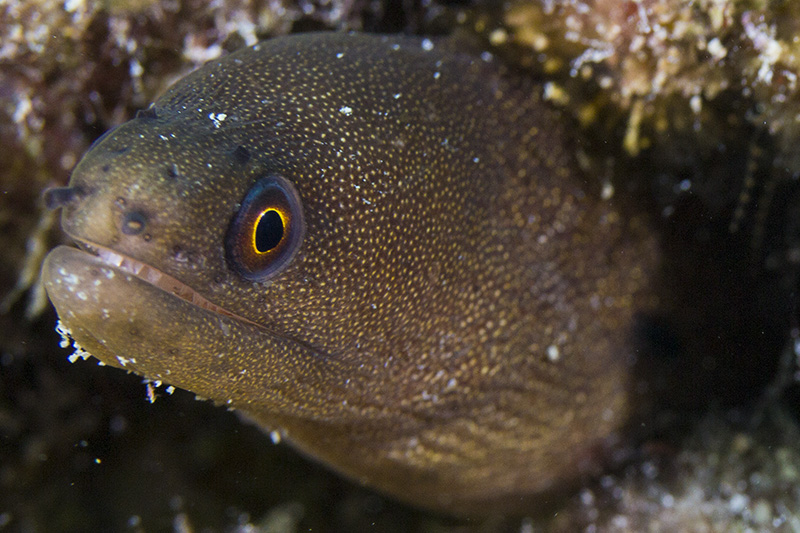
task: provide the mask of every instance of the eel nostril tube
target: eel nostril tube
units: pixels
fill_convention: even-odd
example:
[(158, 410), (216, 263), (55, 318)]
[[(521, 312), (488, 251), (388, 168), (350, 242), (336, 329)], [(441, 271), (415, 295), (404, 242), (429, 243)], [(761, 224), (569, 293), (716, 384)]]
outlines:
[(66, 187), (57, 187), (46, 190), (43, 194), (43, 197), (46, 207), (51, 210), (66, 206), (77, 201), (83, 193), (82, 188), (71, 186)]

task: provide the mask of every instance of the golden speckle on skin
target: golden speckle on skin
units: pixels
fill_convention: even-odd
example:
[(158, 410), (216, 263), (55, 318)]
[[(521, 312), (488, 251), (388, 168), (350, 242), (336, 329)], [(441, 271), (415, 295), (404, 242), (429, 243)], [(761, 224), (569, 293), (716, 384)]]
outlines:
[[(66, 246), (51, 252), (44, 269), (46, 287), (71, 337), (103, 362), (181, 387), (242, 411), (276, 435), (348, 475), (417, 505), (457, 512), (493, 511), (574, 481), (602, 461), (602, 449), (628, 421), (631, 411), (634, 316), (652, 304), (648, 286), (658, 256), (655, 245), (640, 226), (630, 225), (578, 170), (557, 114), (539, 100), (540, 88), (503, 70), (490, 56), (466, 52), (454, 41), (314, 33), (268, 41), (214, 61), (178, 82), (144, 115), (118, 128), (90, 151), (73, 173), (71, 187), (87, 192), (63, 207), (63, 228), (95, 256)], [(260, 179), (273, 174), (290, 182), (301, 199), (306, 231), (297, 253), (285, 267), (263, 283), (244, 280), (226, 258), (226, 233), (249, 189)], [(146, 213), (147, 240), (132, 227), (122, 231), (126, 213)], [(76, 284), (87, 298), (76, 297)]]

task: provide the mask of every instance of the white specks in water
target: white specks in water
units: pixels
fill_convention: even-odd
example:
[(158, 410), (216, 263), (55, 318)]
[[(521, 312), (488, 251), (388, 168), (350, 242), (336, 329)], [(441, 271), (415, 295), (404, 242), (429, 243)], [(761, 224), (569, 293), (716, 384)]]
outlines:
[(699, 114), (702, 110), (702, 99), (699, 95), (695, 95), (690, 98), (689, 104), (694, 114)]
[(170, 385), (165, 390), (166, 393), (170, 395), (171, 395), (174, 393), (175, 389), (175, 387)]
[(227, 118), (227, 114), (223, 113), (218, 113), (216, 114), (212, 112), (208, 116), (208, 117), (214, 124), (215, 128), (220, 128), (221, 123)]
[(133, 59), (130, 61), (129, 70), (130, 76), (133, 78), (138, 78), (142, 76), (144, 72), (144, 68), (138, 60)]
[(485, 62), (491, 62), (493, 59), (493, 54), (487, 51), (485, 51), (480, 54), (481, 59)]
[(350, 116), (352, 113), (352, 108), (348, 106), (344, 106), (339, 109), (339, 112), (347, 116)]
[(274, 430), (269, 433), (270, 438), (274, 444), (278, 444), (282, 441), (282, 436), (280, 432), (276, 430)]
[(480, 162), (480, 158), (479, 157), (475, 157), (472, 159), (473, 163), (477, 163), (476, 164)]
[(422, 40), (421, 45), (423, 50), (427, 51), (431, 51), (434, 47), (433, 43), (430, 39), (426, 38)]
[(116, 356), (117, 361), (119, 362), (122, 367), (125, 367), (131, 360), (128, 359), (121, 356)]
[(21, 124), (31, 112), (33, 110), (33, 106), (32, 102), (29, 97), (24, 97), (19, 100), (12, 116), (12, 120), (17, 124)]
[(394, 43), (393, 45), (392, 43), (391, 49), (395, 51), (400, 50), (400, 45), (396, 43)]
[(729, 505), (732, 512), (737, 513), (741, 513), (748, 507), (749, 499), (745, 494), (737, 493), (732, 495), (729, 501)]
[(400, 98), (401, 98), (402, 94), (400, 93), (395, 93), (393, 96), (394, 99), (396, 100)]
[(613, 197), (615, 192), (614, 185), (609, 181), (604, 181), (601, 191), (601, 199), (605, 200), (609, 200)]
[(76, 12), (84, 3), (80, 0), (67, 0), (64, 4), (64, 10), (70, 13)]
[(534, 533), (535, 529), (531, 518), (525, 518), (520, 525), (520, 533)]
[(336, 54), (336, 58), (339, 59), (343, 58), (344, 57), (344, 53), (342, 52), (340, 52)]
[(87, 294), (83, 291), (78, 291), (76, 294), (77, 298), (83, 301), (86, 301), (88, 298)]
[(549, 345), (546, 351), (547, 355), (549, 361), (554, 362), (558, 361), (561, 356), (558, 346), (554, 345)]
[(675, 499), (673, 495), (666, 493), (668, 494), (663, 494), (660, 500), (661, 504), (663, 507), (668, 509), (672, 508), (675, 504)]
[(437, 71), (437, 72), (434, 73), (433, 78), (436, 80), (440, 79), (441, 75), (441, 73)]
[[(149, 382), (146, 382), (146, 389), (147, 401), (151, 404), (155, 402), (157, 397), (153, 383)], [(156, 387), (158, 386), (157, 384)]]

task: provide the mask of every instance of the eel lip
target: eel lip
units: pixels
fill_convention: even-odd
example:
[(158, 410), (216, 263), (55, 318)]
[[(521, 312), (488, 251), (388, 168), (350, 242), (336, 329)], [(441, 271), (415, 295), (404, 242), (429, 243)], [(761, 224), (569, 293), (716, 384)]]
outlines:
[(84, 252), (94, 256), (110, 267), (114, 268), (134, 276), (164, 291), (203, 309), (261, 328), (259, 324), (238, 315), (212, 302), (184, 283), (152, 266), (103, 246), (80, 239), (75, 239), (79, 249)]

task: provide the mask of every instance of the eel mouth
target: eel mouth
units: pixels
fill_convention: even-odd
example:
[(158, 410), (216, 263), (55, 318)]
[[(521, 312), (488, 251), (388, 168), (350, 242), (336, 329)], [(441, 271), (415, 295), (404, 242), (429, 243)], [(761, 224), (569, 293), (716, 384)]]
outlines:
[[(332, 358), (329, 354), (317, 348), (306, 341), (276, 330), (232, 312), (225, 308), (210, 301), (188, 285), (156, 268), (144, 262), (125, 255), (107, 247), (78, 238), (72, 237), (77, 247), (63, 246), (82, 254), (90, 256), (103, 265), (118, 272), (131, 276), (173, 297), (204, 310), (230, 319), (253, 328), (263, 334), (302, 346), (316, 357), (327, 360)], [(67, 272), (52, 273), (52, 277), (69, 277)], [(51, 299), (56, 303), (51, 293)]]
[(148, 264), (125, 255), (106, 247), (80, 239), (74, 239), (77, 246), (80, 250), (96, 257), (108, 266), (136, 277), (165, 292), (203, 309), (261, 328), (259, 324), (234, 313), (212, 302), (184, 283), (154, 267)]

